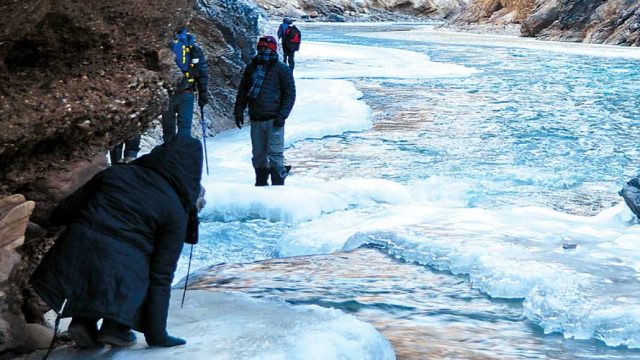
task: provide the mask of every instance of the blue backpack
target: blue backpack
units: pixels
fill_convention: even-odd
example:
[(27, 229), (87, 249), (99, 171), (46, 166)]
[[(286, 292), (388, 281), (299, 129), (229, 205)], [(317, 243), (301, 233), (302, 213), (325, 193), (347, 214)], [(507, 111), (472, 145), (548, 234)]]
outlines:
[(183, 73), (190, 83), (193, 83), (195, 80), (193, 76), (192, 71), (196, 64), (192, 60), (193, 45), (195, 44), (195, 39), (193, 35), (186, 31), (186, 29), (183, 29), (177, 33), (171, 47), (175, 57), (175, 62), (178, 67)]

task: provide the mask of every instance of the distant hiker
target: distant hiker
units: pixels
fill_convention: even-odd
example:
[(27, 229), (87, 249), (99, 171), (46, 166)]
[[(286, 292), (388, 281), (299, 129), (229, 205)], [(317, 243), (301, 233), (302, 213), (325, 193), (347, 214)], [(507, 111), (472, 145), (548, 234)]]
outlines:
[(291, 71), (288, 66), (278, 60), (276, 39), (271, 36), (261, 36), (257, 44), (258, 53), (244, 71), (237, 94), (234, 111), (235, 123), (239, 129), (244, 122), (244, 110), (248, 106), (251, 123), (252, 161), (256, 176), (256, 186), (263, 186), (268, 185), (268, 179), (271, 174), (271, 185), (283, 185), (288, 172), (284, 165), (284, 125), (294, 105), (296, 94), (295, 82)]
[(137, 135), (127, 140), (123, 143), (117, 145), (109, 152), (111, 164), (122, 163), (128, 163), (136, 159), (140, 150), (141, 135)]
[[(63, 201), (52, 214), (51, 221), (53, 225), (67, 225), (66, 229), (47, 253), (31, 278), (34, 289), (62, 317), (73, 317), (67, 332), (79, 348), (93, 347), (103, 343), (121, 347), (135, 344), (136, 336), (130, 329), (143, 332), (148, 346), (170, 347), (185, 344), (185, 340), (169, 336), (166, 330), (171, 286), (179, 257), (184, 243), (196, 243), (198, 239), (198, 224), (196, 201), (201, 190), (202, 156), (202, 144), (194, 138), (180, 135), (127, 165), (110, 167), (99, 173), (86, 184)], [(97, 326), (98, 319), (104, 319), (99, 332)]]
[(285, 17), (277, 32), (278, 38), (281, 39), (282, 44), (283, 56), (283, 61), (288, 64), (291, 70), (293, 71), (295, 66), (295, 62), (294, 57), (295, 52), (299, 50), (301, 41), (301, 33), (299, 29), (293, 24), (293, 20), (289, 17)]
[(209, 102), (207, 89), (208, 83), (208, 66), (202, 50), (196, 43), (194, 36), (187, 31), (186, 27), (182, 26), (176, 30), (174, 40), (169, 44), (174, 54), (178, 71), (173, 76), (175, 81), (170, 90), (170, 97), (168, 106), (162, 116), (163, 141), (167, 142), (176, 135), (176, 125), (177, 133), (190, 136), (192, 124), (194, 107), (194, 94), (197, 90), (199, 107), (203, 107)]

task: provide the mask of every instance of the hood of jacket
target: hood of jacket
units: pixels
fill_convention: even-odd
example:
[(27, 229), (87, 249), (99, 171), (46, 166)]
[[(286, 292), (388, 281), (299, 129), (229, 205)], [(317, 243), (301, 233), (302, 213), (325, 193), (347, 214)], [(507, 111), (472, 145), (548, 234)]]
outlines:
[(129, 164), (143, 167), (154, 170), (166, 179), (176, 192), (189, 216), (189, 228), (186, 240), (187, 243), (197, 243), (197, 210), (196, 203), (201, 190), (201, 186), (203, 155), (203, 150), (200, 141), (191, 137), (183, 136), (176, 136), (169, 142), (161, 145), (154, 148), (150, 153), (139, 158)]

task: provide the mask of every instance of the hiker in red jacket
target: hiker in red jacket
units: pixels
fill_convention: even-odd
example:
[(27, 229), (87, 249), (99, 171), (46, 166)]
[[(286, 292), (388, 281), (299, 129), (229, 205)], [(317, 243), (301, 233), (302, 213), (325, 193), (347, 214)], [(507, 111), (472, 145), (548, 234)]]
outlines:
[(294, 70), (295, 64), (294, 56), (295, 52), (299, 50), (300, 46), (301, 38), (301, 33), (299, 29), (293, 24), (293, 20), (289, 17), (285, 17), (282, 24), (280, 26), (277, 34), (282, 43), (283, 57), (283, 62), (287, 63), (292, 71)]

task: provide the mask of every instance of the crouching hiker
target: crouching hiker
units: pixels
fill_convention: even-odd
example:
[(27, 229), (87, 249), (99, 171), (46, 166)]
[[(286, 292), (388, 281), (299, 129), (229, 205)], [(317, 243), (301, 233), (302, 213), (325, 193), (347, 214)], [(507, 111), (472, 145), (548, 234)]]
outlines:
[[(187, 136), (176, 136), (169, 142), (155, 148), (149, 153), (125, 165), (111, 167), (99, 173), (86, 184), (62, 202), (51, 215), (51, 223), (68, 226), (47, 253), (31, 279), (31, 283), (38, 294), (62, 317), (72, 317), (68, 332), (79, 348), (94, 347), (101, 343), (123, 347), (135, 344), (137, 338), (131, 329), (143, 332), (148, 346), (169, 347), (186, 344), (185, 340), (168, 335), (166, 330), (171, 287), (178, 260), (184, 243), (196, 243), (198, 239), (198, 223), (196, 203), (201, 188), (202, 148), (200, 141)], [(99, 319), (103, 320), (101, 329), (96, 328)]]
[(284, 124), (294, 105), (296, 94), (295, 82), (290, 68), (278, 59), (276, 38), (270, 36), (262, 36), (257, 43), (258, 53), (244, 71), (236, 97), (234, 112), (236, 126), (240, 128), (244, 121), (244, 110), (248, 106), (251, 123), (252, 161), (256, 176), (256, 186), (263, 186), (268, 185), (268, 179), (270, 174), (272, 185), (283, 185), (288, 172), (284, 165)]

